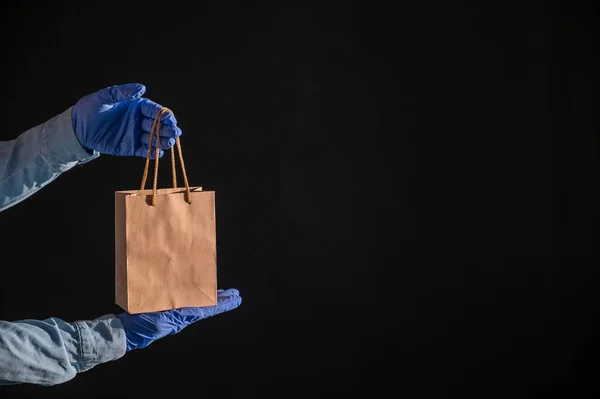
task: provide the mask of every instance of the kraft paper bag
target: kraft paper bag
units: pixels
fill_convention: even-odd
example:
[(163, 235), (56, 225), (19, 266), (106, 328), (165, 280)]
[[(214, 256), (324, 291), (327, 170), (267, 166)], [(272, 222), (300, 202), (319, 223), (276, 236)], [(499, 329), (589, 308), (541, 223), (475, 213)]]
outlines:
[[(186, 188), (177, 188), (175, 168), (175, 148), (171, 148), (171, 161), (173, 176), (173, 188), (157, 190), (158, 156), (155, 161), (153, 190), (144, 190), (150, 158), (150, 144), (140, 190), (119, 191), (115, 192), (115, 248), (116, 258), (115, 281), (115, 302), (130, 314), (167, 310), (184, 307), (201, 307), (217, 305), (215, 196), (213, 191), (202, 191), (202, 187), (189, 187), (185, 171), (179, 138), (176, 142)], [(154, 133), (159, 137), (161, 115), (169, 109), (164, 109), (156, 118), (151, 133), (151, 144)]]

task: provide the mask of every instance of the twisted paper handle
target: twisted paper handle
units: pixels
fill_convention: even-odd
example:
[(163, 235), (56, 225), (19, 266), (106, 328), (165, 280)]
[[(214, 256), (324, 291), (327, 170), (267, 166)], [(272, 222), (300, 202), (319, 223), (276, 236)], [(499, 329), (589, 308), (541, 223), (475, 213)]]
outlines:
[[(157, 192), (157, 183), (159, 160), (159, 143), (161, 123), (160, 121), (164, 113), (172, 111), (164, 106), (159, 112), (155, 118), (152, 125), (151, 132), (150, 141), (144, 170), (140, 190), (144, 190), (148, 174), (150, 158), (151, 154), (154, 135), (156, 134), (156, 147), (155, 162), (153, 186), (153, 193), (151, 199), (151, 205), (155, 207)], [(189, 204), (191, 204), (191, 195), (183, 158), (180, 140), (177, 136), (176, 142), (186, 190), (185, 201)], [(177, 188), (176, 170), (175, 163), (175, 145), (171, 149), (171, 158), (172, 174), (173, 188)]]

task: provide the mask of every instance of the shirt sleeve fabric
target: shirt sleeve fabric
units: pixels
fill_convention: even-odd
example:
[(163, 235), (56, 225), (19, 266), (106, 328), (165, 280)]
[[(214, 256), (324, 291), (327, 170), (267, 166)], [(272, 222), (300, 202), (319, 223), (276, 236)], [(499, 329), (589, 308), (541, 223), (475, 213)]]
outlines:
[(96, 151), (89, 151), (80, 144), (74, 132), (71, 115), (72, 107), (44, 123), (26, 131), (13, 140), (5, 142), (0, 142), (0, 212), (20, 202), (33, 194), (54, 180), (61, 174), (77, 165), (83, 164), (97, 158), (100, 154)]
[[(0, 321), (0, 385), (26, 383), (42, 385), (55, 385), (72, 379), (77, 373), (86, 371), (99, 364), (120, 358), (126, 353), (126, 338), (122, 323), (116, 315), (107, 315), (94, 320), (69, 323), (58, 318), (51, 318), (44, 320)], [(98, 157), (100, 153), (83, 148), (74, 133), (70, 108), (44, 123), (26, 131), (13, 140), (0, 143), (0, 212), (22, 201), (53, 181), (61, 174), (77, 165), (81, 165)]]
[(122, 358), (126, 352), (126, 338), (122, 323), (116, 315), (107, 315), (94, 320), (69, 323), (56, 317), (43, 320), (25, 320), (13, 322), (0, 321), (0, 385), (27, 383), (42, 385), (56, 385), (74, 378), (77, 373), (86, 371), (99, 364)]

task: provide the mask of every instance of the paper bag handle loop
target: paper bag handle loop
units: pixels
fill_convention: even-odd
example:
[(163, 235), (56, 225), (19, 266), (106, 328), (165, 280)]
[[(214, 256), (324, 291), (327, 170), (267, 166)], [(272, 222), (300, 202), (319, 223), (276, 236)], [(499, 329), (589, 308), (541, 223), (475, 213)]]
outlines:
[[(159, 143), (161, 122), (160, 121), (164, 113), (169, 112), (173, 113), (170, 109), (163, 107), (154, 119), (151, 130), (150, 141), (144, 170), (140, 190), (144, 190), (148, 174), (153, 139), (156, 132), (156, 148), (154, 174), (153, 187), (153, 193), (151, 199), (151, 205), (155, 206), (157, 191), (157, 183), (159, 160)], [(179, 136), (176, 139), (176, 144), (183, 175), (184, 182), (186, 190), (185, 195), (185, 201), (189, 204), (191, 204), (191, 195), (183, 158), (181, 145)], [(171, 149), (171, 158), (172, 174), (173, 188), (177, 188), (176, 170), (175, 163), (175, 145)]]

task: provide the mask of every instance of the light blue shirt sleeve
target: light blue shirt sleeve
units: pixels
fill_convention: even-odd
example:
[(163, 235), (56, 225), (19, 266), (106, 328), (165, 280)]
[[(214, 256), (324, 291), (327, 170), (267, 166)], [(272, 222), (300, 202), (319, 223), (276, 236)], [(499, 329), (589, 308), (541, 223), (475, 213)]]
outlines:
[(33, 194), (54, 180), (61, 174), (77, 165), (81, 165), (98, 157), (99, 153), (95, 151), (91, 152), (82, 147), (74, 133), (71, 116), (72, 107), (48, 121), (23, 133), (13, 140), (6, 142), (0, 142), (0, 212), (20, 202)]
[(114, 315), (107, 315), (94, 320), (69, 323), (57, 318), (50, 318), (46, 320), (27, 320), (12, 322), (0, 321), (0, 386), (18, 383), (28, 383), (40, 385), (56, 385), (74, 378), (77, 373), (86, 371), (99, 364), (118, 359), (126, 353), (126, 340), (123, 326), (119, 318)]
[[(122, 323), (116, 315), (107, 315), (95, 320), (69, 323), (57, 318), (50, 318), (46, 320), (0, 321), (0, 384), (31, 383), (41, 385), (54, 385), (70, 380), (79, 372), (84, 372), (99, 364), (120, 358), (126, 353), (126, 338)], [(76, 165), (81, 165), (99, 156), (98, 152), (90, 152), (81, 146), (74, 133), (71, 116), (71, 107), (61, 114), (23, 133), (15, 139), (7, 142), (0, 142), (0, 211), (7, 209), (30, 196)]]

